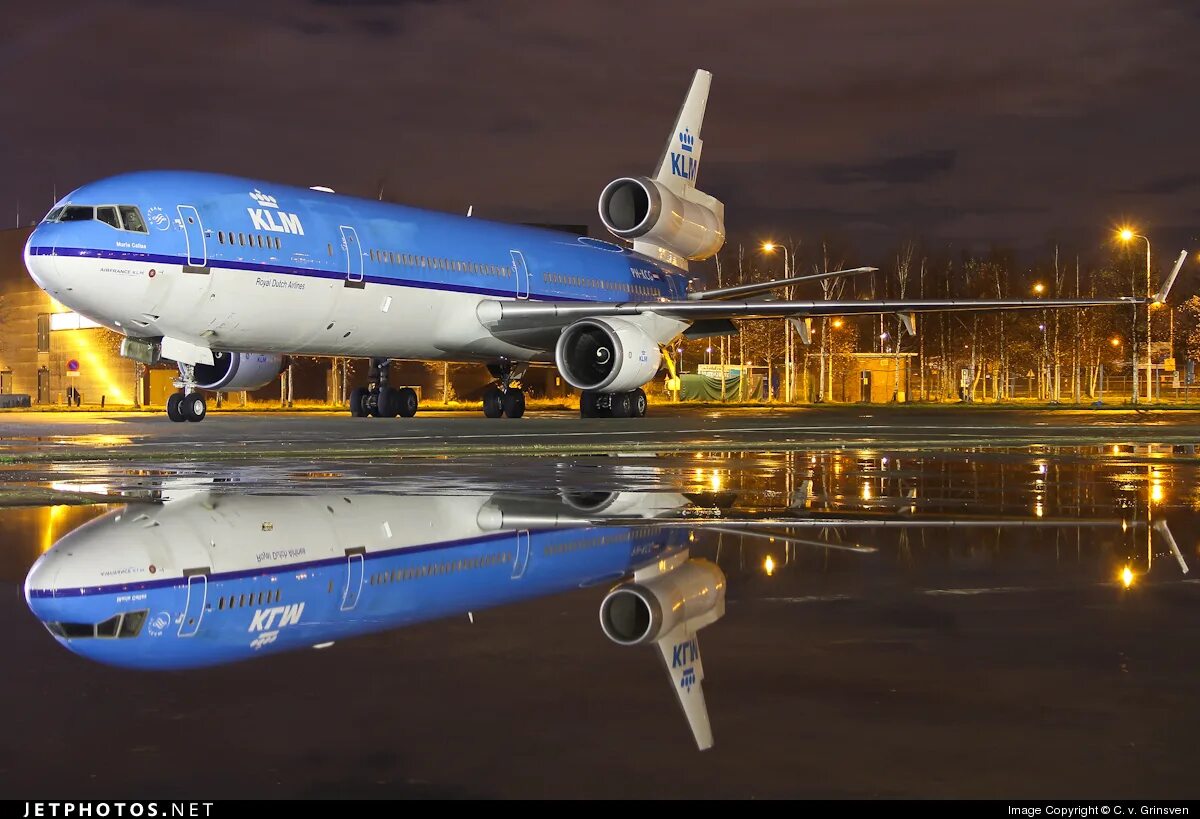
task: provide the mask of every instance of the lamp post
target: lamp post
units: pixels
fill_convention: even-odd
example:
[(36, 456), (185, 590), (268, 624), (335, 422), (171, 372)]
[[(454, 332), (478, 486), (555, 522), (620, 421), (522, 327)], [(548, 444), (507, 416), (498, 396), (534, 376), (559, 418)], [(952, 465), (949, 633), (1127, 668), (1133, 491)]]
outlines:
[[(792, 326), (790, 321), (785, 321), (785, 366), (784, 393), (785, 401), (790, 403), (793, 397), (792, 382), (793, 378), (792, 355)], [(786, 280), (790, 275), (790, 256), (787, 247), (767, 240), (760, 246), (764, 253), (772, 253), (777, 249), (782, 250), (784, 259), (783, 276)], [(785, 290), (785, 298), (790, 298), (790, 287)]]
[[(1151, 249), (1150, 240), (1145, 236), (1138, 233), (1127, 227), (1120, 230), (1118, 236), (1121, 241), (1127, 243), (1136, 238), (1146, 242), (1146, 293), (1148, 298), (1151, 291)], [(1147, 396), (1148, 401), (1153, 399), (1151, 351), (1151, 339), (1150, 308), (1148, 301), (1146, 311), (1146, 340)], [(1133, 308), (1134, 312), (1132, 343), (1133, 383), (1131, 401), (1136, 404), (1139, 399), (1138, 378), (1137, 343), (1136, 328), (1137, 308), (1136, 303)]]

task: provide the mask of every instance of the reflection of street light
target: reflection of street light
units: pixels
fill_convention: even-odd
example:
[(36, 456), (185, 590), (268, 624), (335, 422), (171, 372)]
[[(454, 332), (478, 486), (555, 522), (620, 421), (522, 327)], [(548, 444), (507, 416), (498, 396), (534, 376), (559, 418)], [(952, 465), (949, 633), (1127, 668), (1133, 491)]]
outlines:
[[(1151, 249), (1150, 240), (1145, 236), (1137, 233), (1129, 227), (1123, 227), (1118, 234), (1118, 238), (1123, 242), (1127, 243), (1136, 238), (1144, 240), (1146, 244), (1146, 294), (1148, 298), (1151, 291)], [(1151, 339), (1150, 312), (1147, 308), (1146, 325), (1146, 349), (1147, 387), (1147, 401), (1153, 398), (1151, 359)], [(1132, 403), (1138, 403), (1138, 377), (1136, 324), (1137, 308), (1135, 303), (1134, 308), (1133, 363), (1133, 388), (1131, 398)]]
[(768, 576), (773, 576), (776, 567), (776, 564), (772, 556), (768, 555), (763, 562), (763, 569)]
[(1034, 293), (1039, 295), (1045, 292), (1045, 285), (1039, 282), (1034, 284), (1033, 289)]
[(844, 320), (840, 318), (836, 318), (832, 320), (832, 325), (834, 329), (840, 329), (844, 324)]

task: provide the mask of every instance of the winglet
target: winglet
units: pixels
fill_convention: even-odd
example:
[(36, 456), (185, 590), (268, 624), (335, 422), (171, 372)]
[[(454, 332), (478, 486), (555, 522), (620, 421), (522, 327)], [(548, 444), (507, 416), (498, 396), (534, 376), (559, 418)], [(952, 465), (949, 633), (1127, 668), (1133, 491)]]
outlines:
[(1183, 250), (1178, 258), (1176, 263), (1171, 273), (1153, 299), (1154, 303), (1163, 304), (1165, 303), (1170, 291), (1174, 284), (1183, 264), (1186, 259), (1188, 254), (1188, 250)]

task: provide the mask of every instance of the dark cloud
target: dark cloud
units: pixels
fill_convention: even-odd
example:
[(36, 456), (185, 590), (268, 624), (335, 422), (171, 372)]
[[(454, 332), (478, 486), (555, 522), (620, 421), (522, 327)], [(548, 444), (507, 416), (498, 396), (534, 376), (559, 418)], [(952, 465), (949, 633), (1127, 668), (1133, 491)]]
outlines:
[(1131, 193), (1157, 195), (1178, 193), (1200, 187), (1200, 173), (1179, 173), (1151, 180), (1137, 187), (1125, 191)]
[(909, 185), (926, 182), (953, 169), (957, 153), (953, 150), (930, 150), (887, 158), (877, 161), (854, 165), (832, 165), (819, 170), (818, 175), (822, 182), (829, 184), (848, 184), (860, 182), (868, 182), (901, 185)]
[(1197, 234), (1194, 146), (1200, 112), (1186, 102), (1200, 85), (1200, 63), (1186, 58), (1200, 34), (1196, 3), (1173, 0), (1009, 0), (1003, 3), (787, 0), (556, 1), (418, 0), (111, 2), (65, 16), (53, 5), (12, 5), (0, 34), (0, 68), (19, 76), (0, 97), (0, 213), (49, 205), (50, 195), (96, 178), (136, 168), (194, 167), (373, 196), (386, 178), (388, 198), (457, 212), (473, 203), (479, 215), (533, 222), (595, 222), (595, 198), (608, 179), (651, 170), (691, 73), (698, 65), (714, 71), (700, 186), (724, 201), (733, 235), (780, 231), (799, 236), (832, 229), (861, 244), (865, 256), (910, 234), (961, 246), (992, 242), (1037, 250), (1053, 238), (1098, 247), (1114, 222), (1132, 219), (1162, 247)]

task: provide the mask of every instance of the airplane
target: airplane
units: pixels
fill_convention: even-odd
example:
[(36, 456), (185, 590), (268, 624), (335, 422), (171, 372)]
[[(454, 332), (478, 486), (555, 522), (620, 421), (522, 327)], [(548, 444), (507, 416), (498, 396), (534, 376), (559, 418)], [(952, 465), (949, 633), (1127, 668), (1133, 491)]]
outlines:
[[(121, 354), (146, 364), (174, 361), (180, 374), (165, 410), (172, 421), (201, 421), (208, 411), (203, 391), (258, 389), (280, 375), (290, 354), (370, 358), (368, 384), (352, 390), (349, 410), (354, 417), (412, 417), (419, 407), (416, 391), (389, 385), (390, 361), (400, 359), (483, 362), (496, 380), (482, 397), (485, 416), (520, 418), (526, 409), (520, 380), (530, 365), (554, 365), (566, 383), (581, 391), (581, 417), (634, 417), (646, 414), (645, 384), (673, 363), (663, 346), (682, 333), (694, 338), (733, 332), (733, 318), (791, 319), (805, 341), (810, 317), (896, 313), (914, 333), (916, 312), (1140, 305), (1147, 299), (954, 299), (793, 301), (762, 297), (802, 282), (875, 270), (862, 268), (703, 291), (689, 290), (688, 264), (713, 257), (725, 242), (724, 204), (696, 188), (703, 142), (700, 136), (712, 74), (697, 70), (652, 176), (623, 176), (604, 186), (598, 204), (601, 221), (618, 242), (344, 196), (320, 185), (309, 189), (189, 170), (131, 172), (84, 185), (60, 200), (33, 231), (24, 250), (25, 264), (35, 282), (55, 300), (122, 335)], [(1174, 275), (1154, 299), (1165, 300)]]

